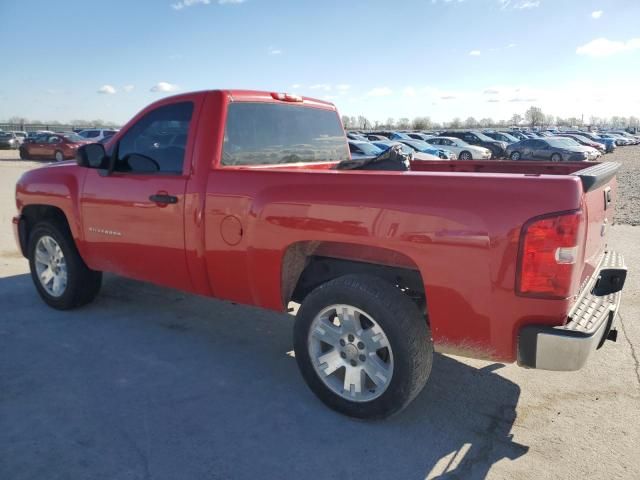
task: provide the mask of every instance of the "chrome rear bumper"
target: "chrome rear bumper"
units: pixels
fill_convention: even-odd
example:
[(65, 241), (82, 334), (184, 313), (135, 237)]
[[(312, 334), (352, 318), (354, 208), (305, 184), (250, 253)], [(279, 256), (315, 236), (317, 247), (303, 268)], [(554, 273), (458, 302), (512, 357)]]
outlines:
[(615, 329), (615, 318), (620, 302), (621, 292), (626, 276), (626, 268), (623, 257), (615, 252), (606, 252), (597, 272), (592, 278), (584, 292), (575, 304), (568, 316), (568, 320), (565, 325), (557, 327), (538, 325), (527, 325), (521, 329), (518, 340), (518, 364), (524, 367), (560, 371), (573, 371), (582, 368), (593, 351), (600, 348), (607, 339), (615, 340), (617, 333)]

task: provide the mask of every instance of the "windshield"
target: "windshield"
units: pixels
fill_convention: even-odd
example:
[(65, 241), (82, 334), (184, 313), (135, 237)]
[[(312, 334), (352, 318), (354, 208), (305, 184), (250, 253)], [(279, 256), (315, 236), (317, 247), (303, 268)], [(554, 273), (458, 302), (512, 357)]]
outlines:
[(396, 145), (400, 145), (401, 147), (401, 151), (406, 154), (411, 154), (415, 152), (415, 150), (407, 145), (399, 142), (391, 144), (373, 142), (375, 143), (373, 144), (380, 148), (384, 151), (390, 148), (391, 146)]
[(559, 140), (561, 140), (565, 142), (567, 144), (573, 146), (581, 146), (581, 144), (574, 139), (572, 138), (563, 137), (559, 137)]
[(383, 152), (383, 150), (376, 146), (370, 143), (359, 143), (355, 145), (366, 155), (378, 155)]
[(394, 133), (391, 138), (394, 139), (410, 139), (412, 138), (408, 135), (404, 133)]
[(0, 138), (12, 138), (13, 136), (12, 134), (3, 132), (0, 132)]
[(499, 134), (502, 135), (506, 141), (514, 143), (520, 141), (516, 137), (507, 133), (502, 132), (502, 133)]
[(581, 135), (573, 135), (570, 137), (566, 137), (569, 138), (577, 139), (577, 141), (582, 142), (590, 143), (591, 141), (591, 140)]
[(568, 146), (580, 146), (575, 140), (567, 138), (559, 137), (547, 137), (544, 141), (553, 147), (560, 148), (565, 148)]
[(479, 140), (491, 142), (495, 141), (495, 140), (480, 132), (473, 132), (473, 134), (477, 136)]
[(433, 151), (434, 147), (431, 145), (425, 142), (416, 140), (410, 143), (409, 146), (414, 149), (418, 151), (423, 152)]
[(71, 142), (82, 142), (86, 141), (86, 138), (81, 137), (80, 135), (74, 134), (66, 134), (65, 133), (64, 138)]

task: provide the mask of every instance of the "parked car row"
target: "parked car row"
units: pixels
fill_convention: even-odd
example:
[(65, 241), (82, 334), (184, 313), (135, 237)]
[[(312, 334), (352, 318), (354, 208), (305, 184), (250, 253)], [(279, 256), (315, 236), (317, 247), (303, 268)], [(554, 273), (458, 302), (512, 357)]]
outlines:
[(77, 132), (56, 132), (44, 130), (29, 132), (16, 131), (6, 132), (0, 131), (0, 149), (19, 149), (21, 159), (52, 159), (58, 161), (74, 158), (76, 149), (81, 145), (94, 142), (105, 143), (119, 130), (111, 129), (84, 129)]
[[(578, 130), (553, 130), (539, 131), (519, 129), (491, 130), (451, 130), (434, 132), (420, 131), (395, 131), (347, 132), (353, 158), (373, 157), (395, 144), (402, 144), (405, 151), (414, 153), (414, 159), (420, 153), (422, 160), (480, 160), (505, 158), (515, 160), (552, 161), (596, 161), (604, 154), (611, 152), (618, 146), (640, 144), (640, 135), (634, 135), (623, 130), (615, 130), (595, 133)], [(380, 148), (375, 150), (372, 146)]]

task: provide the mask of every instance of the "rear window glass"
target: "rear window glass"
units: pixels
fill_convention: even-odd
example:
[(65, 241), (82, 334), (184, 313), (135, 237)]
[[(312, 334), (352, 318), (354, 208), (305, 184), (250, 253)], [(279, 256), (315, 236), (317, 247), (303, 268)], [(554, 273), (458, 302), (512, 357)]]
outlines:
[(311, 162), (343, 161), (350, 158), (349, 152), (340, 120), (335, 111), (301, 106), (265, 103), (241, 102), (229, 104), (225, 132), (222, 163), (226, 165), (263, 165)]

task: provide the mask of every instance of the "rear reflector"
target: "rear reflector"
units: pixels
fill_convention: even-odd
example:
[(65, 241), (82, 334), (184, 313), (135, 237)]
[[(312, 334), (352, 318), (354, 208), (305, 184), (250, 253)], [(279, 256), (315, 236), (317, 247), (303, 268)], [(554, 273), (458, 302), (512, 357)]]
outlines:
[(576, 267), (579, 261), (580, 247), (584, 239), (584, 219), (581, 210), (576, 212), (542, 217), (531, 220), (523, 228), (520, 245), (519, 260), (519, 271), (517, 275), (516, 288), (518, 293), (522, 295), (552, 298), (569, 298), (578, 273)]
[(302, 96), (286, 93), (282, 93), (272, 92), (271, 95), (274, 99), (283, 101), (294, 102), (302, 102), (303, 100)]

